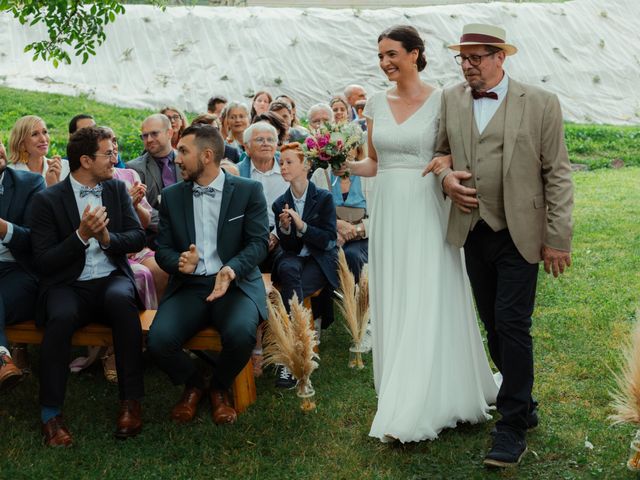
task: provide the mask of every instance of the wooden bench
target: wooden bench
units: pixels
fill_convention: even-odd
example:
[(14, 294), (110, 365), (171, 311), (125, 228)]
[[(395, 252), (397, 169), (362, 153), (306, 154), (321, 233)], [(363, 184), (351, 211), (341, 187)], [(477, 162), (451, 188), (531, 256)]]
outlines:
[[(255, 402), (257, 397), (251, 362), (250, 360), (235, 379), (233, 385), (233, 393), (234, 407), (238, 413), (245, 411), (251, 404)], [(72, 344), (76, 346), (109, 346), (113, 344), (111, 329), (106, 325), (92, 323), (76, 331), (72, 338)], [(43, 330), (36, 327), (35, 322), (29, 321), (5, 327), (5, 332), (9, 342), (16, 343), (41, 344), (43, 337)], [(186, 343), (183, 347), (194, 350), (205, 350), (220, 351), (222, 348), (220, 336), (217, 331), (209, 327), (204, 329)], [(143, 335), (147, 335), (156, 313), (155, 309), (140, 312), (140, 319)]]

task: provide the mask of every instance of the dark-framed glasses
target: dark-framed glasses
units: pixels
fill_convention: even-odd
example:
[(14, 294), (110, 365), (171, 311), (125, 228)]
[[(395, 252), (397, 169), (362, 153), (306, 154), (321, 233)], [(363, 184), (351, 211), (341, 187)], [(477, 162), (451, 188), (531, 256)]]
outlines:
[(462, 65), (466, 61), (468, 61), (470, 65), (475, 67), (480, 65), (484, 57), (495, 55), (495, 52), (479, 55), (468, 55), (459, 54), (454, 57), (458, 65)]

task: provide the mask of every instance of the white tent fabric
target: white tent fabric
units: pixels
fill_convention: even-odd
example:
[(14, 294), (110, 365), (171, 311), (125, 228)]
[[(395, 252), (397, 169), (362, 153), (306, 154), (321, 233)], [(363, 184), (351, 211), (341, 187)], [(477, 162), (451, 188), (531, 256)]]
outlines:
[(107, 41), (84, 66), (75, 57), (72, 65), (56, 68), (42, 61), (34, 62), (22, 51), (27, 43), (45, 37), (45, 29), (22, 26), (8, 14), (0, 15), (0, 84), (17, 88), (74, 95), (86, 94), (97, 100), (124, 106), (157, 108), (167, 103), (192, 112), (205, 111), (208, 98), (215, 93), (246, 102), (253, 92), (264, 88), (275, 94), (287, 93), (297, 100), (301, 113), (313, 103), (324, 101), (350, 83), (363, 84), (370, 93), (390, 86), (377, 64), (377, 35), (393, 24), (411, 24), (420, 31), (427, 44), (428, 66), (422, 77), (428, 82), (446, 87), (463, 79), (446, 45), (457, 41), (465, 23), (493, 23), (507, 29), (508, 40), (518, 46), (521, 52), (507, 60), (506, 69), (516, 79), (548, 89), (560, 97), (567, 121), (621, 124), (640, 124), (640, 53), (637, 48), (640, 43), (640, 0), (576, 0), (565, 3), (486, 3), (374, 10), (284, 9), (257, 7), (170, 7), (164, 12), (151, 6), (133, 5), (107, 31)]

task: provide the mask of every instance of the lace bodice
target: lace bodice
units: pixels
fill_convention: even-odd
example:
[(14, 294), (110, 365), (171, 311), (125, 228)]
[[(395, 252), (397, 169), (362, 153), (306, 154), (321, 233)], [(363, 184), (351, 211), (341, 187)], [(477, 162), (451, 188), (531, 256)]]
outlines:
[(437, 135), (441, 102), (441, 90), (436, 89), (419, 109), (411, 116), (400, 124), (396, 122), (387, 99), (387, 91), (375, 93), (368, 101), (365, 108), (364, 115), (373, 120), (373, 134), (372, 141), (377, 154), (379, 171), (396, 168), (409, 168), (422, 169), (432, 159)]

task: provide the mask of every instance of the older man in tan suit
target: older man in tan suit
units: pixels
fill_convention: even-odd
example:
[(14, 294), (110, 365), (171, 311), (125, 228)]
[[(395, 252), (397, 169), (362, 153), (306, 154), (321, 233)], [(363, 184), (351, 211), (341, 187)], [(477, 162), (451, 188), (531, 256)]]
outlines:
[(474, 24), (465, 26), (459, 43), (448, 48), (461, 52), (456, 58), (467, 81), (444, 90), (436, 155), (453, 154), (453, 168), (440, 172), (443, 190), (454, 202), (450, 215), (447, 236), (449, 242), (464, 248), (467, 268), (478, 310), (486, 329), (490, 355), (504, 378), (496, 402), (501, 417), (493, 434), (493, 444), (483, 463), (489, 466), (504, 467), (517, 465), (526, 451), (525, 430), (538, 425), (537, 404), (531, 396), (534, 376), (532, 342), (530, 331), (539, 262), (543, 259), (546, 271), (557, 276), (569, 266), (572, 225), (573, 190), (570, 166), (564, 140), (561, 110), (557, 97), (536, 87), (522, 84), (510, 78), (503, 70), (504, 58), (517, 52), (517, 48), (506, 42), (505, 30), (494, 26)]

